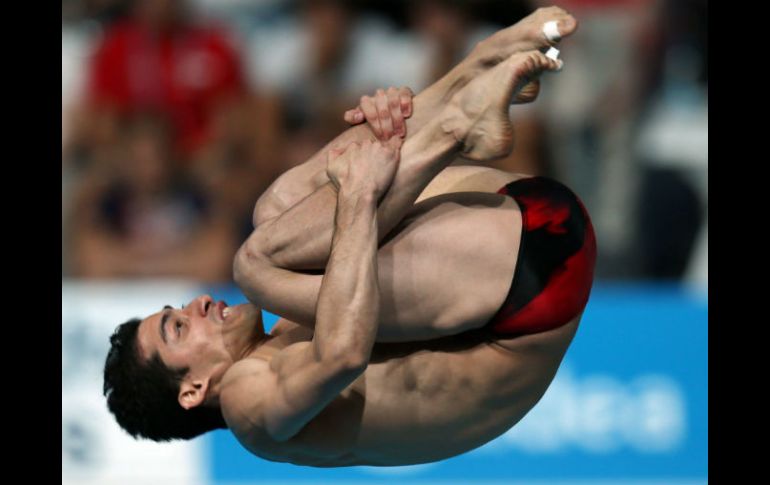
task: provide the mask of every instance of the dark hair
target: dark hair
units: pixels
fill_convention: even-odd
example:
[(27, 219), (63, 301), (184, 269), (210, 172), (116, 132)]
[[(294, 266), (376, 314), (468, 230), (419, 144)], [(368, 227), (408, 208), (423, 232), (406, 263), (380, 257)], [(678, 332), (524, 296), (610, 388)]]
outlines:
[(199, 406), (186, 411), (178, 402), (179, 384), (190, 368), (173, 369), (165, 365), (156, 351), (147, 361), (140, 356), (136, 338), (141, 319), (132, 319), (118, 326), (110, 338), (111, 347), (105, 362), (103, 392), (107, 399), (107, 405), (121, 427), (135, 438), (146, 438), (156, 441), (169, 441), (175, 439), (190, 439), (211, 430), (227, 427), (219, 408)]

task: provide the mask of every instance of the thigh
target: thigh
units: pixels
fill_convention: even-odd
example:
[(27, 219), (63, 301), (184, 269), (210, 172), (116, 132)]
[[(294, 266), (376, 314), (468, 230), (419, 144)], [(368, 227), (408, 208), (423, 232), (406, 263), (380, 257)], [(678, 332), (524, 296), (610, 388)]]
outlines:
[(438, 195), (462, 192), (472, 192), (495, 193), (502, 187), (516, 180), (531, 176), (527, 175), (507, 172), (488, 167), (478, 166), (450, 166), (441, 171), (426, 187), (417, 199), (417, 203)]
[(436, 196), (418, 203), (380, 248), (378, 261), (381, 298), (381, 321), (378, 341), (422, 340), (458, 333), (482, 326), (492, 318), (507, 295), (515, 270), (521, 233), (521, 214), (517, 204), (509, 197), (493, 193), (461, 192)]

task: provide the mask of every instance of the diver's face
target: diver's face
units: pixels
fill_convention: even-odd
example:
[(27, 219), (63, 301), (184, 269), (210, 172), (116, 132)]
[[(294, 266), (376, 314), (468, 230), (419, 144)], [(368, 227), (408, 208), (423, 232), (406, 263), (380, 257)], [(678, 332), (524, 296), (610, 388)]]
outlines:
[(204, 365), (222, 363), (228, 360), (232, 360), (225, 348), (222, 336), (223, 325), (228, 312), (225, 302), (214, 302), (210, 296), (202, 295), (180, 309), (167, 306), (161, 311), (144, 319), (140, 325), (138, 333), (138, 344), (144, 358), (150, 358), (156, 351), (167, 366), (174, 368), (188, 367), (192, 370)]

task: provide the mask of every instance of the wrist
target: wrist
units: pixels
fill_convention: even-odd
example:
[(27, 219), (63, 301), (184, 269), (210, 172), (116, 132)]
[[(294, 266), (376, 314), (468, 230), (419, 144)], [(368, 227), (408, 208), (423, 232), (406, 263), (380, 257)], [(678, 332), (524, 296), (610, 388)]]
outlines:
[(330, 178), (328, 177), (326, 168), (325, 167), (322, 169), (317, 171), (311, 179), (311, 183), (314, 190), (326, 184), (331, 182)]
[(367, 203), (376, 205), (379, 195), (375, 184), (357, 187), (341, 186), (338, 191), (338, 203)]

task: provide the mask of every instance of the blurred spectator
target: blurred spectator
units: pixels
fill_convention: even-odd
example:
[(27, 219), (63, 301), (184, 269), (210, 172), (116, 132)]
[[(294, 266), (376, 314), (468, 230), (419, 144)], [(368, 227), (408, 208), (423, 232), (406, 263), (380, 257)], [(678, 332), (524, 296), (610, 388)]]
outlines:
[(427, 44), (430, 51), (430, 64), (426, 66), (425, 75), (426, 79), (424, 84), (428, 85), (443, 76), (464, 58), (472, 49), (476, 43), (495, 32), (496, 29), (490, 26), (480, 27), (473, 9), (478, 6), (479, 2), (470, 0), (418, 0), (407, 5), (413, 27), (423, 42)]
[(62, 19), (63, 23), (68, 23), (86, 21), (107, 24), (127, 14), (133, 1), (131, 0), (62, 0)]
[[(275, 92), (280, 99), (281, 117), (288, 141), (285, 152), (284, 169), (303, 162), (346, 127), (341, 114), (355, 102), (350, 92), (352, 71), (355, 67), (355, 49), (359, 48), (355, 40), (357, 13), (352, 7), (352, 2), (341, 0), (303, 0), (297, 3), (296, 21), (285, 25), (298, 35), (274, 41), (263, 38), (256, 41), (265, 45), (258, 47), (257, 55), (267, 57), (264, 62), (273, 64), (264, 66), (259, 75), (259, 81)], [(265, 48), (280, 53), (282, 59), (277, 60), (274, 53), (266, 53)], [(266, 72), (274, 67), (278, 72)], [(287, 57), (287, 49), (293, 52)]]
[(702, 225), (703, 211), (699, 194), (687, 180), (681, 171), (670, 168), (649, 167), (645, 169), (640, 188), (640, 204), (638, 210), (639, 237), (636, 241), (636, 247), (640, 249), (639, 255), (640, 275), (648, 279), (680, 280), (684, 275), (694, 250), (698, 232)]
[(171, 151), (166, 134), (169, 127), (156, 116), (141, 114), (130, 118), (122, 129), (119, 147), (127, 160), (116, 160), (111, 170), (92, 174), (79, 192), (71, 213), (73, 272), (76, 276), (114, 278), (137, 277), (187, 277), (207, 281), (224, 281), (230, 279), (232, 257), (238, 245), (232, 218), (211, 195), (201, 190), (194, 182), (175, 171), (169, 160)]
[(213, 125), (222, 112), (235, 111), (244, 92), (241, 66), (237, 53), (223, 31), (194, 21), (185, 2), (181, 0), (136, 0), (130, 16), (107, 27), (89, 67), (87, 93), (88, 109), (81, 123), (85, 137), (103, 141), (100, 136), (106, 133), (89, 133), (89, 128), (98, 130), (105, 123), (114, 124), (114, 118), (145, 110), (152, 110), (166, 115), (172, 123), (174, 145), (180, 154), (189, 155), (205, 144), (213, 141), (215, 130)]
[(290, 146), (289, 156), (292, 164), (301, 163), (346, 127), (341, 115), (348, 107), (349, 94), (344, 91), (346, 71), (350, 69), (351, 36), (356, 18), (356, 13), (351, 7), (351, 3), (343, 0), (302, 0), (300, 4), (300, 18), (303, 28), (308, 34), (308, 49), (302, 61), (305, 65), (304, 74), (286, 89), (282, 98), (289, 130), (295, 137)]
[[(130, 15), (114, 20), (120, 9), (106, 7), (126, 2), (73, 2), (72, 10), (94, 15), (79, 29), (63, 29), (63, 80), (70, 79), (63, 87), (63, 119), (69, 122), (67, 134), (63, 133), (63, 213), (70, 204), (101, 197), (124, 203), (152, 185), (149, 180), (141, 179), (140, 174), (159, 173), (177, 180), (197, 178), (229, 220), (243, 227), (250, 222), (253, 205), (261, 192), (277, 174), (273, 164), (262, 162), (276, 160), (276, 133), (270, 101), (250, 92), (243, 77), (241, 62), (228, 32), (196, 19), (189, 4), (182, 0), (135, 0), (122, 10)], [(135, 160), (123, 150), (127, 142), (121, 128), (131, 126), (147, 112), (152, 112), (156, 123), (163, 121), (168, 128), (154, 134), (157, 143), (165, 146), (167, 153), (156, 161), (173, 165), (148, 171), (146, 158)], [(66, 249), (74, 257), (72, 272), (80, 274), (101, 274), (120, 258), (109, 258), (107, 248), (100, 253), (110, 262), (102, 265), (78, 252), (78, 248)], [(76, 220), (63, 234), (63, 248), (72, 240), (97, 241), (93, 234), (71, 238), (67, 232), (90, 229), (89, 223), (81, 224)], [(148, 204), (135, 219), (165, 218), (163, 204)], [(68, 113), (69, 98), (79, 97), (79, 85), (84, 87), (79, 107)], [(162, 192), (164, 182), (158, 181), (154, 190)], [(220, 269), (222, 262), (214, 258), (211, 265)], [(68, 271), (67, 258), (63, 258), (63, 271)], [(138, 193), (123, 194), (127, 186)], [(101, 30), (94, 18), (103, 21), (105, 25)], [(85, 68), (85, 75), (78, 73), (78, 65)], [(158, 269), (160, 273), (172, 275), (172, 271)], [(92, 45), (83, 50), (84, 40)], [(214, 275), (210, 269), (202, 274)]]
[(666, 1), (662, 4), (665, 14), (654, 42), (649, 47), (652, 61), (648, 74), (646, 105), (640, 117), (634, 150), (642, 163), (642, 184), (637, 198), (638, 228), (637, 248), (640, 254), (640, 275), (647, 278), (684, 279), (701, 287), (708, 285), (708, 129), (707, 2), (703, 0)]
[(360, 3), (349, 0), (302, 0), (297, 2), (293, 14), (256, 30), (250, 40), (253, 82), (259, 89), (273, 93), (281, 99), (281, 119), (287, 138), (284, 170), (303, 162), (334, 137), (347, 127), (342, 118), (344, 111), (357, 105), (360, 96), (373, 93), (376, 88), (407, 85), (418, 91), (421, 87), (414, 82), (420, 79), (413, 74), (422, 70), (421, 56), (414, 48), (415, 44), (413, 36), (396, 34), (391, 23), (381, 16), (368, 14)]
[[(481, 4), (477, 1), (449, 0), (402, 2), (396, 7), (389, 4), (367, 9), (368, 3), (339, 0), (302, 0), (297, 3), (296, 16), (256, 30), (251, 40), (254, 80), (258, 88), (278, 93), (282, 102), (282, 117), (288, 139), (285, 154), (288, 168), (302, 162), (345, 128), (341, 115), (347, 109), (356, 105), (360, 96), (388, 86), (410, 86), (416, 93), (445, 73), (471, 50), (477, 42), (494, 32), (498, 26), (476, 21), (475, 9)], [(494, 162), (496, 167), (510, 170), (537, 173), (542, 172), (541, 124), (533, 115), (533, 110), (524, 107), (516, 111), (517, 150), (507, 159)], [(381, 12), (385, 10), (390, 16), (403, 17), (412, 29), (399, 31)], [(527, 11), (517, 1), (511, 11)]]
[[(275, 177), (305, 160), (346, 127), (341, 114), (377, 88), (406, 85), (418, 92), (449, 69), (484, 37), (553, 2), (541, 0), (500, 1), (496, 0), (272, 0), (264, 3), (251, 0), (65, 0), (62, 5), (62, 107), (63, 139), (62, 212), (68, 223), (63, 225), (63, 274), (71, 257), (76, 274), (100, 274), (84, 246), (96, 244), (106, 262), (109, 244), (93, 243), (109, 233), (114, 240), (130, 240), (127, 219), (150, 220), (145, 212), (114, 208), (133, 206), (138, 193), (181, 193), (193, 224), (181, 223), (179, 231), (208, 227), (210, 214), (224, 213), (243, 239), (249, 233), (252, 204)], [(707, 2), (703, 0), (566, 0), (557, 2), (580, 20), (579, 32), (561, 45), (564, 71), (543, 77), (539, 100), (510, 110), (517, 140), (513, 155), (490, 165), (509, 171), (549, 175), (565, 181), (581, 195), (594, 219), (600, 247), (597, 275), (601, 278), (640, 277), (707, 279)], [(150, 110), (170, 128), (154, 135), (154, 142), (169, 147), (158, 159), (173, 166), (150, 170), (125, 147), (142, 145), (122, 131), (136, 115)], [(140, 174), (155, 170), (170, 182), (151, 190)], [(230, 31), (243, 36), (247, 53), (241, 65)], [(210, 27), (212, 16), (224, 20), (227, 30)], [(168, 218), (167, 203), (148, 204)], [(192, 14), (195, 6), (206, 13), (202, 21)], [(67, 241), (77, 242), (78, 250), (67, 248)], [(120, 263), (117, 249), (110, 264)], [(82, 238), (71, 230), (86, 230)]]

